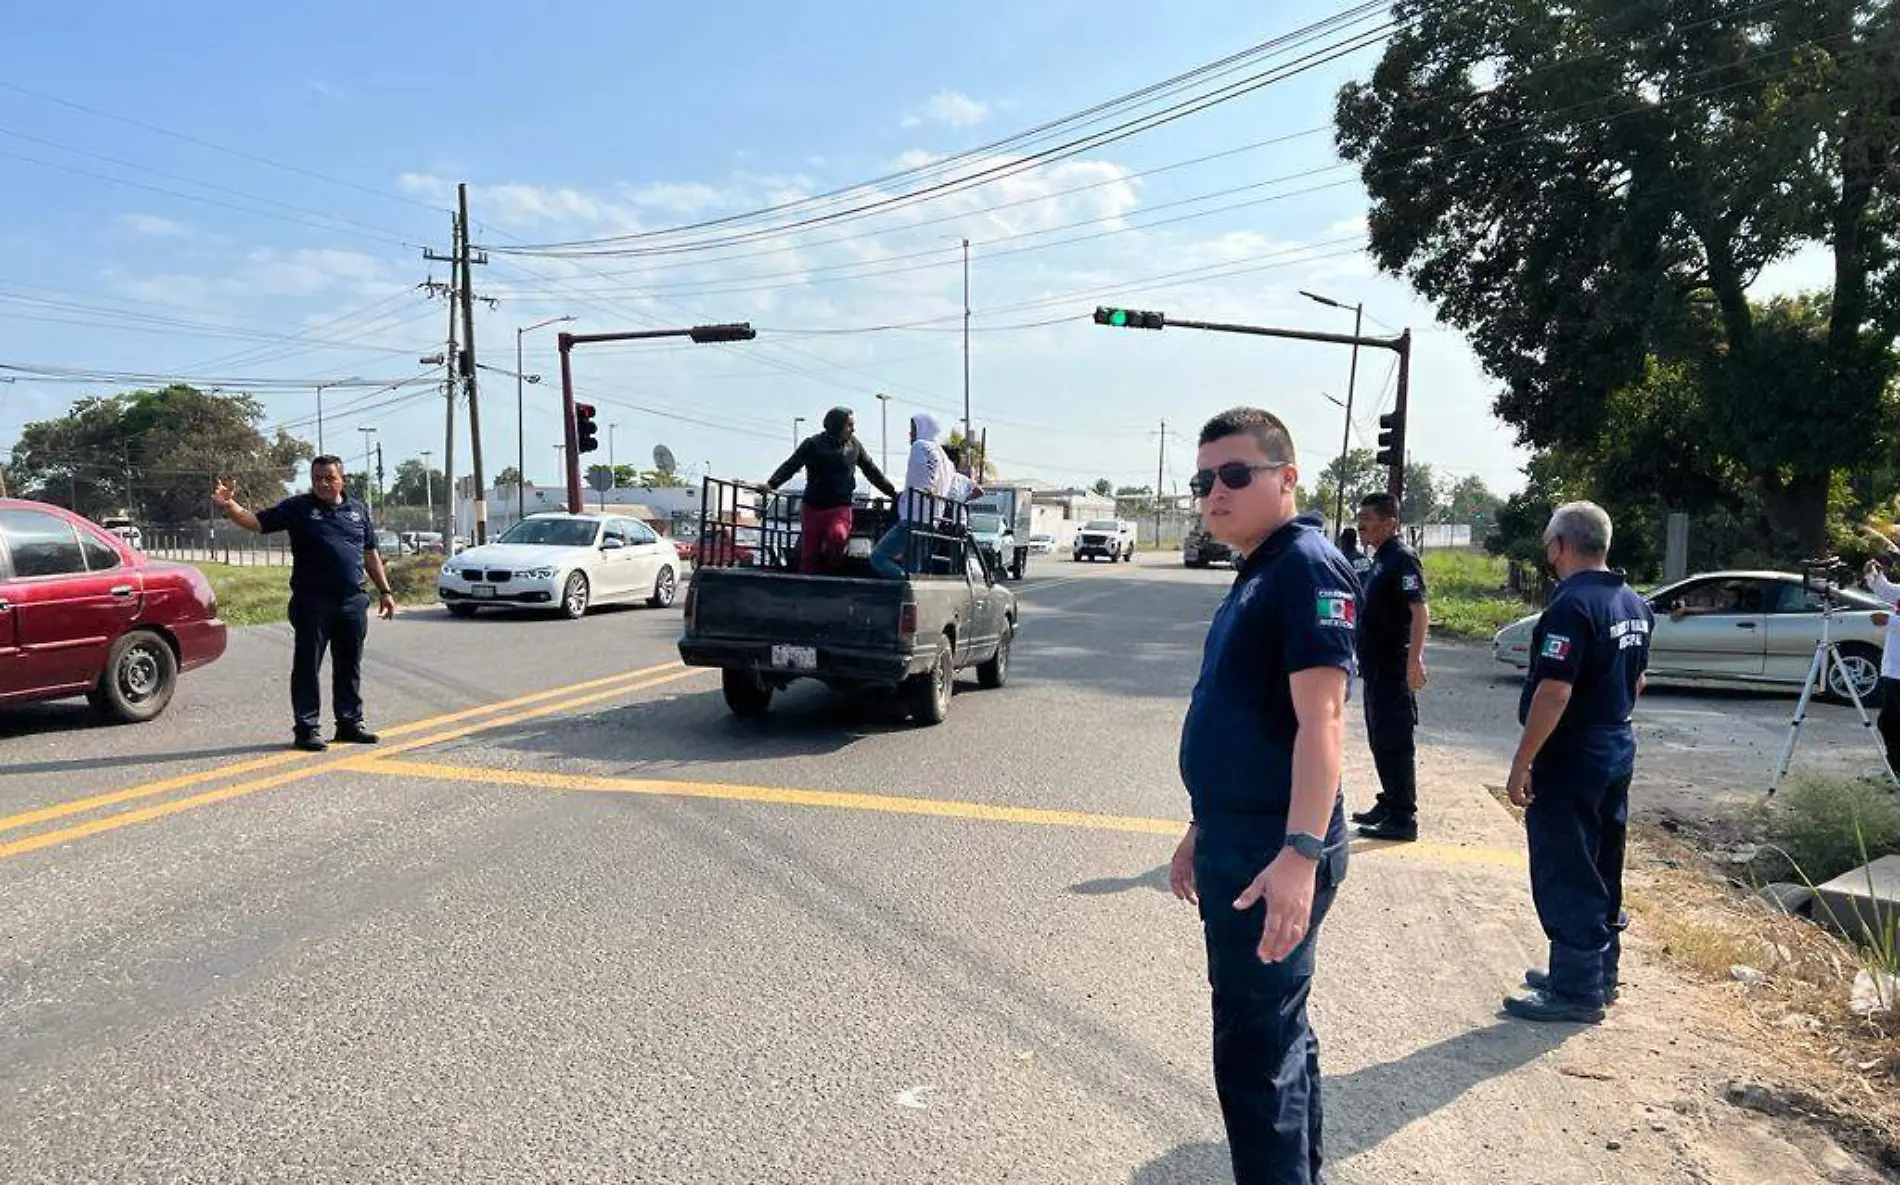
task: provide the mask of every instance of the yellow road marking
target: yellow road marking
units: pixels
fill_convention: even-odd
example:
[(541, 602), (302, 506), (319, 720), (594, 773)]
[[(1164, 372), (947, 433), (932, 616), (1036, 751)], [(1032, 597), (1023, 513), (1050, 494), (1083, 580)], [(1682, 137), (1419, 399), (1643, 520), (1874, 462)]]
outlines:
[[(0, 831), (6, 831), (251, 772), (312, 759), (312, 755), (294, 750), (240, 761), (15, 814), (0, 818)], [(569, 685), (411, 722), (384, 730), (383, 736), (401, 736), (490, 713), (609, 685), (636, 680), (681, 665), (675, 662)]]
[[(693, 798), (916, 815), (979, 821), (1065, 827), (1180, 837), (1186, 824), (1182, 820), (1127, 816), (918, 797), (735, 784), (610, 777), (485, 768), (395, 759), (377, 754), (352, 759), (348, 767), (359, 772), (423, 779), (457, 781), (542, 790)], [(1350, 849), (1354, 854), (1387, 853), (1396, 856), (1448, 862), (1512, 867), (1523, 863), (1521, 854), (1500, 849), (1427, 842), (1399, 843), (1354, 839)]]
[[(350, 756), (330, 759), (265, 777), (118, 813), (76, 825), (32, 835), (0, 845), (0, 860), (206, 805), (210, 805), (363, 763), (364, 757)], [(699, 674), (699, 669), (683, 669), (658, 677), (477, 722), (455, 729), (429, 734), (387, 749), (391, 752), (403, 752), (455, 740), (479, 732), (580, 707)], [(546, 693), (516, 701), (546, 698)], [(576, 686), (598, 685), (602, 680)], [(675, 663), (652, 669), (664, 670)]]

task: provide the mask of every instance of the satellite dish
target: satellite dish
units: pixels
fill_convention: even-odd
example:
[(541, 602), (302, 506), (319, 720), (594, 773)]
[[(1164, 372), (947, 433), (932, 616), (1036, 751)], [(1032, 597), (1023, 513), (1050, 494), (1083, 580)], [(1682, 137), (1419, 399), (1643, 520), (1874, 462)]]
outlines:
[(675, 472), (677, 463), (673, 453), (665, 444), (657, 444), (653, 450), (653, 460), (657, 470), (663, 474), (670, 475)]

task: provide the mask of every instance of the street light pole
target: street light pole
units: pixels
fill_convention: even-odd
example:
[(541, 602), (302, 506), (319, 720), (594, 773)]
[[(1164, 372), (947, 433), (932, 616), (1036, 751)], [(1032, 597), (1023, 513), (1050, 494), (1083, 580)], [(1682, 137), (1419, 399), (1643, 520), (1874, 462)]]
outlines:
[(1352, 307), (1355, 313), (1354, 341), (1351, 350), (1348, 391), (1345, 406), (1345, 416), (1336, 493), (1335, 532), (1343, 528), (1344, 494), (1352, 424), (1352, 409), (1356, 385), (1356, 375), (1363, 318), (1363, 301), (1355, 306), (1348, 306), (1335, 300), (1302, 290), (1301, 294), (1318, 303), (1343, 310)]
[(364, 487), (366, 496), (365, 501), (373, 522), (374, 510), (373, 488), (372, 481), (373, 469), (371, 435), (379, 431), (374, 426), (359, 426), (359, 432), (363, 434), (365, 453)]
[(878, 392), (876, 397), (880, 404), (881, 432), (880, 467), (888, 474), (889, 469), (888, 446), (888, 405), (891, 397), (888, 393)]
[(432, 478), (430, 462), (433, 454), (432, 450), (425, 450), (420, 455), (424, 465), (425, 489), (425, 502), (427, 509), (427, 516), (426, 521), (433, 527), (433, 505)]
[(804, 417), (798, 416), (793, 418), (793, 429), (792, 438), (794, 450), (796, 449), (800, 440), (800, 432)]
[(970, 326), (971, 312), (970, 301), (969, 240), (965, 237), (962, 241), (963, 261), (963, 397), (964, 440), (966, 449), (971, 446), (973, 436), (971, 422), (970, 393)]
[(577, 319), (571, 315), (546, 320), (530, 326), (517, 328), (517, 427), (518, 431), (517, 492), (517, 523), (525, 516), (525, 414), (522, 340), (526, 333), (552, 324), (570, 322)]

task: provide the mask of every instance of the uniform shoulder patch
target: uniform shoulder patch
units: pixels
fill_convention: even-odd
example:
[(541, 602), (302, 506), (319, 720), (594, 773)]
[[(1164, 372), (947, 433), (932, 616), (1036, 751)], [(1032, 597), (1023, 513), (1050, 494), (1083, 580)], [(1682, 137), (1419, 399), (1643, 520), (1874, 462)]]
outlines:
[(1349, 628), (1354, 625), (1356, 617), (1356, 603), (1351, 594), (1343, 591), (1321, 590), (1317, 598), (1317, 618), (1320, 624), (1334, 627)]
[(1548, 659), (1559, 660), (1566, 659), (1572, 648), (1572, 642), (1568, 637), (1556, 634), (1551, 634), (1546, 636), (1541, 652), (1541, 656)]
[(1416, 574), (1406, 574), (1401, 577), (1401, 589), (1408, 592), (1417, 591), (1422, 587), (1421, 577)]

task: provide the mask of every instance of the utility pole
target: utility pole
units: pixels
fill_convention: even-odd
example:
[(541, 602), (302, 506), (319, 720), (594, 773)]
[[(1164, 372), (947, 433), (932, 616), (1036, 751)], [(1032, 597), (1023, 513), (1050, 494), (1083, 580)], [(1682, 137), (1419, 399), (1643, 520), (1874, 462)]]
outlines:
[(1157, 462), (1157, 476), (1155, 485), (1154, 512), (1155, 524), (1153, 542), (1158, 546), (1161, 541), (1161, 495), (1163, 478), (1165, 467), (1166, 449), (1168, 432), (1166, 420), (1162, 419), (1160, 423), (1160, 439)]
[(881, 430), (881, 450), (880, 465), (888, 477), (889, 470), (888, 441), (888, 405), (891, 397), (888, 393), (880, 392), (875, 395), (880, 404)]
[(373, 454), (371, 436), (379, 430), (374, 426), (359, 426), (358, 431), (363, 434), (365, 464), (364, 469), (364, 481), (365, 503), (369, 510), (372, 523), (374, 522), (375, 502), (371, 461)]
[(452, 252), (446, 256), (424, 249), (424, 260), (447, 262), (451, 268), (447, 285), (436, 285), (432, 280), (424, 286), (433, 295), (440, 291), (448, 310), (448, 331), (444, 356), (445, 438), (445, 515), (441, 523), (445, 557), (454, 554), (456, 503), (454, 460), (456, 393), (455, 377), (459, 363), (456, 323), (458, 311), (457, 292), (460, 263), (460, 219), (452, 215)]
[(462, 363), (468, 403), (472, 474), (474, 489), (473, 541), (478, 547), (487, 541), (487, 511), (485, 477), (483, 465), (475, 338), (472, 309), (473, 303), (471, 264), (487, 262), (485, 255), (477, 258), (471, 254), (467, 183), (459, 183), (458, 188), (458, 207), (460, 234), (457, 245), (461, 259), (462, 282), (459, 293), (462, 317), (463, 341)]
[(963, 261), (963, 389), (963, 403), (964, 439), (966, 443), (972, 440), (970, 397), (970, 326), (971, 312), (970, 301), (969, 240), (965, 237), (962, 241)]
[(800, 432), (804, 417), (800, 416), (798, 417), (793, 417), (792, 426), (792, 436), (793, 448), (796, 449), (800, 441)]
[(1356, 314), (1351, 351), (1348, 392), (1344, 407), (1345, 415), (1338, 474), (1334, 528), (1336, 532), (1344, 528), (1344, 503), (1347, 474), (1347, 461), (1350, 449), (1352, 418), (1360, 340), (1363, 326), (1363, 301), (1352, 307), (1331, 298), (1305, 290), (1300, 290), (1302, 295), (1315, 302), (1344, 311), (1349, 308)]
[(424, 465), (425, 487), (426, 522), (433, 524), (435, 521), (433, 517), (433, 500), (431, 467), (429, 463), (433, 454), (433, 450), (425, 450), (420, 455)]

